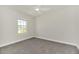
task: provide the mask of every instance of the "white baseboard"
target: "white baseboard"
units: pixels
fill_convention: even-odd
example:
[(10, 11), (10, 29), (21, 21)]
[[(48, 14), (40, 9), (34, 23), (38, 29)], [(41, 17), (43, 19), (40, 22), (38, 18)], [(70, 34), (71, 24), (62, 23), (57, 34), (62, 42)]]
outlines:
[(42, 37), (36, 37), (38, 38), (51, 41), (57, 42), (70, 45), (78, 47), (77, 46), (77, 45), (73, 43), (68, 42), (60, 41), (53, 39)]
[(32, 38), (34, 36), (29, 36), (31, 37), (27, 37), (23, 39), (20, 39), (16, 41), (10, 42), (0, 45), (0, 47), (2, 47), (6, 46), (17, 43), (22, 41), (25, 40)]
[[(76, 44), (68, 42), (60, 41), (53, 39), (42, 37), (35, 37), (38, 38), (51, 41), (58, 42), (60, 43), (67, 44), (75, 46), (79, 49), (79, 48)], [(31, 36), (29, 37), (25, 37), (27, 38), (17, 40), (17, 41), (10, 42), (0, 45), (0, 47), (8, 46), (9, 45), (13, 44), (26, 40), (34, 37), (35, 36)]]

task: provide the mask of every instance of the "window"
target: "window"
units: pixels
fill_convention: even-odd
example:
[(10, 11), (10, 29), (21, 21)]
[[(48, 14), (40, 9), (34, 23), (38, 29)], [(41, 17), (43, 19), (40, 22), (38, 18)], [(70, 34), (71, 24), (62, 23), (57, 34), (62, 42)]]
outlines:
[(18, 30), (18, 34), (25, 33), (27, 32), (27, 21), (23, 20), (17, 20)]

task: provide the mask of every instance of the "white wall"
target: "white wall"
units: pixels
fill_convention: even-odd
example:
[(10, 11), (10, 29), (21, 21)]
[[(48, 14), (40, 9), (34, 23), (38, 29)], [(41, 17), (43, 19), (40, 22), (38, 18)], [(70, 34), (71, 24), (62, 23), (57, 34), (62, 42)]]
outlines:
[(36, 26), (37, 30), (37, 34), (38, 32), (37, 37), (44, 38), (49, 40), (56, 41), (69, 44), (76, 45), (79, 47), (79, 6), (69, 6), (65, 8), (65, 6), (63, 9), (54, 11), (51, 10), (51, 11), (45, 14), (44, 14), (37, 18), (37, 28)]
[[(1, 44), (2, 36), (2, 25), (1, 27), (2, 23), (1, 17), (0, 18), (0, 42)], [(0, 16), (1, 16), (1, 12), (0, 11)]]
[(79, 6), (75, 6), (77, 7), (74, 7), (75, 11), (74, 16), (74, 21), (75, 19), (74, 23), (75, 25), (74, 24), (75, 30), (75, 39), (73, 40), (76, 40), (76, 43), (79, 49)]
[[(10, 9), (10, 7), (4, 6), (0, 6), (0, 29), (1, 27), (0, 32), (0, 47), (3, 46), (16, 42), (23, 40), (26, 38), (26, 39), (32, 37), (34, 34), (34, 23), (33, 19), (24, 15), (19, 12), (13, 11), (15, 10)], [(20, 18), (20, 16), (27, 20), (28, 18), (28, 27), (27, 25), (28, 29), (28, 32), (27, 33), (20, 35), (15, 34), (17, 33), (17, 28), (16, 24), (17, 26), (16, 21), (18, 18), (19, 16)]]

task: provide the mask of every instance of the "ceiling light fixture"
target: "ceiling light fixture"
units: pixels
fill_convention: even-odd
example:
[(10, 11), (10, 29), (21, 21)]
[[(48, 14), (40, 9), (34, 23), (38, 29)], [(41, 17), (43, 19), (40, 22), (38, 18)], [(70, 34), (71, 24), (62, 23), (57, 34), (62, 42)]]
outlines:
[(37, 11), (39, 11), (39, 8), (34, 9)]

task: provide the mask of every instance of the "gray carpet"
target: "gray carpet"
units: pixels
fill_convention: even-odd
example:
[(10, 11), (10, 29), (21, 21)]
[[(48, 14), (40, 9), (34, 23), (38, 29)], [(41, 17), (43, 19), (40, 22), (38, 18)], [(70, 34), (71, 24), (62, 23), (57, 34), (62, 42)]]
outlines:
[(79, 52), (77, 48), (77, 47), (70, 45), (59, 43), (45, 40), (36, 38), (30, 38), (32, 39), (25, 40), (21, 42), (7, 46), (0, 48), (0, 53), (3, 54), (78, 54)]

